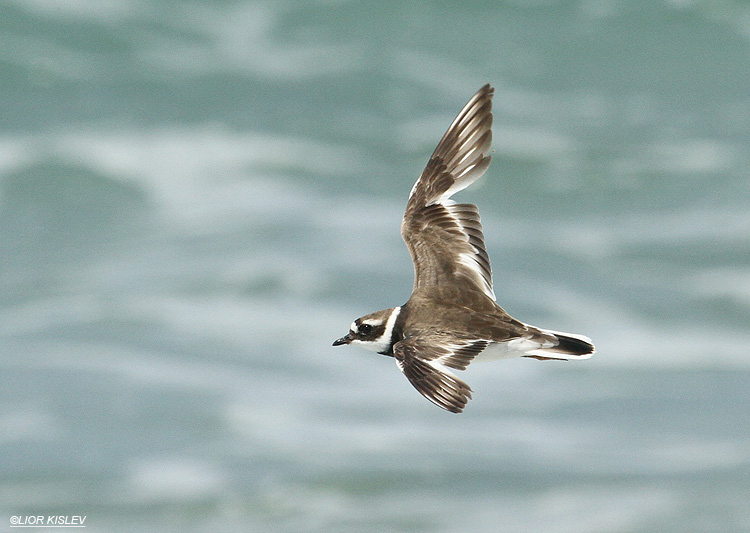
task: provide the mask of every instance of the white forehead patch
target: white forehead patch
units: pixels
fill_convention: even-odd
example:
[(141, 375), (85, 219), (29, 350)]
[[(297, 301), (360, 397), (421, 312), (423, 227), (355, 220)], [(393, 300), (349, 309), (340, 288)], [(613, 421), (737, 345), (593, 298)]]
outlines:
[(350, 331), (357, 333), (358, 332), (358, 328), (356, 324), (356, 322), (352, 322), (352, 323), (350, 326)]

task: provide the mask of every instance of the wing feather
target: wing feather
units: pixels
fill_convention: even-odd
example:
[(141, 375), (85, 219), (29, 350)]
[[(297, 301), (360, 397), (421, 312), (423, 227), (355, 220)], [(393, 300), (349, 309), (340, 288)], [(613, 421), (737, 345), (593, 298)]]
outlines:
[(491, 100), (494, 90), (487, 84), (472, 97), (453, 122), (437, 146), (424, 170), (412, 189), (400, 230), (413, 259), (415, 271), (414, 289), (440, 285), (447, 282), (468, 284), (467, 290), (479, 291), (494, 300), (490, 261), (487, 253), (479, 215), (476, 206), (469, 204), (456, 204), (449, 199), (452, 195), (470, 185), (486, 171), (491, 159), (489, 154), (492, 138)]
[(442, 408), (459, 414), (471, 397), (471, 387), (451, 373), (449, 369), (465, 370), (470, 362), (489, 345), (489, 341), (480, 339), (456, 339), (455, 336), (434, 333), (411, 336), (394, 345), (394, 356), (398, 366), (416, 389), (428, 400)]

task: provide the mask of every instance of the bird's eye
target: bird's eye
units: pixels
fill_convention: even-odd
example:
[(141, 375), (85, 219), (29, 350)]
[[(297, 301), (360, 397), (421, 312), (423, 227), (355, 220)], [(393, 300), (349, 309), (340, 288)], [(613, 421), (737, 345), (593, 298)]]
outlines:
[(359, 329), (359, 333), (362, 335), (369, 335), (372, 331), (372, 325), (368, 324), (361, 324), (358, 329)]

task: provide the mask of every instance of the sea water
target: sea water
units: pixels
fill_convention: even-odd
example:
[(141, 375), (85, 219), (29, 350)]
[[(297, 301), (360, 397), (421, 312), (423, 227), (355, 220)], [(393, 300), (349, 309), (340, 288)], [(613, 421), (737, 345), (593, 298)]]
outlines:
[[(392, 2), (5, 0), (0, 9), (0, 524), (20, 525), (38, 517), (83, 517), (88, 531), (474, 531), (617, 532), (750, 531), (750, 92), (750, 6), (736, 2)], [(493, 162), (483, 180), (455, 198), (479, 205), (500, 305), (525, 323), (591, 336), (599, 352), (587, 362), (546, 362), (524, 359), (472, 365), (462, 374), (475, 396), (461, 416), (444, 412), (420, 397), (389, 358), (331, 345), (357, 316), (406, 302), (412, 286), (412, 265), (398, 230), (408, 192), (446, 128), (474, 91), (487, 82), (495, 85)]]

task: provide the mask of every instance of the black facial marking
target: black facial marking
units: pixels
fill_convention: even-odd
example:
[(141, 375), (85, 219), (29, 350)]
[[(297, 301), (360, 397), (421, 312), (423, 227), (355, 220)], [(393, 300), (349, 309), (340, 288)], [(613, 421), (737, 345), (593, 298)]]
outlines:
[(366, 341), (373, 341), (379, 338), (383, 333), (385, 329), (385, 324), (381, 324), (375, 325), (367, 323), (357, 323), (357, 331), (356, 335), (359, 340)]

